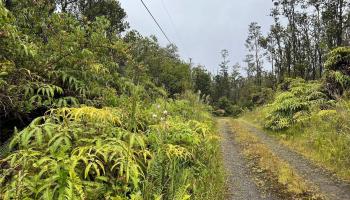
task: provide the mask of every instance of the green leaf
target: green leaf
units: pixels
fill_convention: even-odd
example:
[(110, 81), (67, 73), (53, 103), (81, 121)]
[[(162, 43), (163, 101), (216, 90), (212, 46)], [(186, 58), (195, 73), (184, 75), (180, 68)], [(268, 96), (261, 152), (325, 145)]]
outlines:
[(90, 169), (93, 163), (89, 163), (86, 167), (84, 171), (84, 178), (86, 179), (87, 178), (90, 171)]

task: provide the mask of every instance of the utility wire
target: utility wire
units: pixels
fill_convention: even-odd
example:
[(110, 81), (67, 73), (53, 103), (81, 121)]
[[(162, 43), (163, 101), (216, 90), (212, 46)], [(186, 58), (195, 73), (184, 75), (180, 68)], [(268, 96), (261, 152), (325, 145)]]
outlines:
[(176, 28), (175, 24), (172, 17), (171, 17), (170, 13), (166, 7), (164, 0), (161, 0), (162, 5), (168, 17), (173, 28), (178, 40), (180, 40), (179, 36), (178, 38), (179, 35)]
[(168, 36), (166, 34), (163, 29), (153, 15), (147, 6), (144, 2), (143, 0), (140, 0), (143, 5), (154, 21), (156, 23), (158, 27), (161, 31), (167, 40), (170, 44), (173, 44), (170, 40)]
[[(165, 0), (161, 0), (161, 1), (163, 8), (165, 11), (170, 21), (171, 25), (173, 29), (178, 43), (180, 43), (180, 44), (183, 48), (185, 47), (181, 36), (177, 30), (177, 26), (176, 26), (172, 17), (164, 1)], [(190, 60), (193, 58), (188, 57), (187, 52), (185, 51), (181, 51), (184, 53), (185, 57), (189, 58)]]

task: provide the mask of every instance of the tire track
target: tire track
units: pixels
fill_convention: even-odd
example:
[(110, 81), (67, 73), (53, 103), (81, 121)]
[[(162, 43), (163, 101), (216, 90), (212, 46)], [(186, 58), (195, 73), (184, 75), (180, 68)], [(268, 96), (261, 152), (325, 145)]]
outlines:
[(247, 123), (243, 121), (242, 125), (249, 131), (256, 136), (272, 150), (277, 156), (286, 161), (295, 169), (297, 173), (301, 175), (304, 179), (312, 183), (319, 188), (322, 193), (330, 200), (350, 200), (350, 184), (337, 178), (329, 172), (317, 166), (303, 156), (295, 152), (280, 144), (279, 142), (262, 131)]
[(270, 199), (274, 199), (270, 195), (262, 194), (252, 179), (246, 163), (243, 157), (240, 153), (240, 149), (234, 138), (234, 135), (229, 124), (230, 121), (227, 119), (219, 119), (218, 124), (219, 130), (222, 138), (221, 145), (225, 168), (228, 176), (227, 180), (227, 184), (228, 188), (225, 196), (227, 200), (251, 200)]

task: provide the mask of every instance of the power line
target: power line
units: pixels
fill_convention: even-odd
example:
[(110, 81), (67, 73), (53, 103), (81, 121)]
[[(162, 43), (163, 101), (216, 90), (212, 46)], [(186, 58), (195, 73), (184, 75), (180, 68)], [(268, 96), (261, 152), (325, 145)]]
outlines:
[(140, 0), (143, 5), (146, 9), (154, 21), (157, 25), (158, 27), (161, 31), (167, 40), (170, 44), (173, 44), (170, 40), (169, 38), (164, 31), (160, 25), (151, 12), (147, 6), (144, 2), (143, 0)]
[(179, 39), (177, 30), (176, 29), (175, 23), (174, 22), (170, 14), (170, 13), (166, 7), (164, 0), (161, 0), (162, 5), (169, 19), (171, 24), (178, 39)]
[[(161, 1), (163, 8), (165, 11), (167, 15), (169, 20), (170, 20), (171, 25), (175, 34), (177, 41), (183, 48), (185, 48), (185, 45), (184, 44), (181, 36), (177, 30), (177, 26), (176, 26), (172, 17), (164, 1), (165, 0), (161, 0)], [(185, 57), (191, 59), (193, 59), (188, 56), (186, 51), (182, 51)], [(186, 49), (184, 49), (182, 49), (184, 50)]]

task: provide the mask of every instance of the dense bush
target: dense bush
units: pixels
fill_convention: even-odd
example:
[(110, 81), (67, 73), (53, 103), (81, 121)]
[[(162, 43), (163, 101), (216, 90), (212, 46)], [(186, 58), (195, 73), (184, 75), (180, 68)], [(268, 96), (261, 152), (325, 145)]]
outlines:
[[(13, 150), (11, 154), (0, 162), (1, 168), (0, 191), (1, 199), (25, 199), (30, 198), (63, 199), (151, 199), (155, 198), (170, 199), (186, 199), (196, 196), (206, 197), (206, 187), (210, 187), (206, 179), (217, 166), (215, 159), (217, 154), (216, 138), (213, 134), (213, 124), (208, 114), (198, 104), (194, 109), (190, 100), (173, 101), (169, 103), (160, 99), (157, 104), (144, 108), (137, 108), (134, 118), (131, 110), (125, 110), (118, 108), (98, 108), (82, 106), (77, 108), (62, 108), (50, 110), (45, 116), (37, 118), (26, 128), (15, 135), (10, 145)], [(181, 108), (190, 107), (197, 112), (191, 113), (183, 113)], [(201, 121), (191, 120), (195, 118), (201, 119)]]
[[(155, 38), (145, 38), (133, 31), (123, 36), (119, 33), (127, 27), (123, 20), (125, 14), (117, 1), (94, 1), (93, 6), (85, 5), (86, 1), (70, 1), (68, 6), (61, 1), (31, 0), (13, 1), (13, 5), (6, 9), (0, 0), (0, 143), (10, 138), (9, 148), (0, 145), (0, 199), (136, 199), (211, 199), (220, 198), (222, 178), (218, 153), (217, 139), (213, 130), (213, 123), (209, 113), (210, 108), (200, 96), (186, 91), (190, 86), (190, 70), (189, 65), (180, 60), (175, 46), (161, 47)], [(169, 95), (179, 99), (166, 99)]]
[(218, 101), (216, 106), (218, 110), (216, 111), (216, 115), (223, 116), (231, 116), (235, 117), (239, 116), (242, 112), (243, 111), (241, 107), (236, 104), (228, 99), (227, 97), (221, 97)]
[(297, 122), (305, 121), (311, 117), (312, 111), (334, 109), (335, 101), (328, 100), (331, 98), (336, 99), (341, 98), (348, 90), (350, 86), (350, 72), (349, 68), (350, 64), (350, 48), (346, 47), (340, 47), (330, 52), (325, 65), (326, 70), (323, 83), (313, 82), (308, 82), (308, 83), (301, 79), (286, 79), (279, 87), (280, 91), (276, 97), (274, 102), (268, 106), (265, 111), (267, 115), (265, 122), (265, 127), (270, 129), (277, 130), (285, 129), (290, 127)]
[[(97, 10), (82, 11), (74, 10), (78, 1), (72, 1), (69, 5), (73, 13), (59, 9), (59, 3), (49, 2), (41, 0), (35, 3), (30, 0), (14, 1), (10, 11), (4, 7), (3, 1), (0, 1), (0, 70), (0, 121), (1, 141), (5, 140), (12, 135), (7, 129), (17, 126), (23, 128), (35, 118), (42, 115), (49, 109), (83, 104), (95, 107), (114, 106), (118, 105), (117, 95), (128, 95), (132, 94), (130, 84), (137, 84), (143, 86), (144, 92), (143, 100), (153, 101), (159, 97), (183, 92), (190, 87), (189, 65), (180, 60), (175, 47), (161, 47), (155, 39), (151, 39), (138, 35), (131, 37), (133, 32), (122, 37), (118, 34), (111, 34), (112, 29), (123, 30), (124, 20), (118, 18), (126, 15), (117, 2), (110, 2), (113, 7), (105, 7), (105, 1), (95, 2)], [(100, 9), (110, 9), (120, 11), (120, 13), (114, 13), (120, 22), (110, 21), (112, 16), (101, 15)], [(83, 15), (88, 14), (86, 19)], [(90, 16), (95, 13), (94, 17)]]
[(285, 129), (291, 126), (298, 121), (302, 121), (308, 118), (310, 114), (311, 109), (315, 107), (331, 105), (332, 102), (328, 100), (327, 96), (321, 92), (321, 84), (314, 82), (307, 82), (302, 79), (296, 79), (294, 80), (288, 80), (288, 85), (285, 84), (281, 87), (286, 91), (280, 91), (277, 95), (273, 103), (266, 106), (265, 111), (267, 115), (265, 119), (265, 127), (274, 130), (280, 130)]
[(324, 86), (326, 90), (330, 96), (336, 99), (340, 98), (344, 93), (346, 91), (350, 88), (350, 48), (348, 47), (339, 47), (329, 53), (328, 58), (325, 64), (326, 72), (325, 71), (324, 82)]
[(256, 92), (251, 94), (250, 97), (251, 100), (254, 106), (261, 106), (271, 102), (273, 99), (274, 95), (274, 91), (270, 88), (261, 88), (260, 90)]

